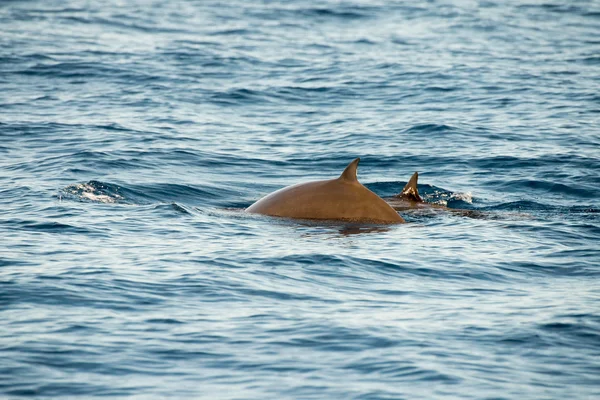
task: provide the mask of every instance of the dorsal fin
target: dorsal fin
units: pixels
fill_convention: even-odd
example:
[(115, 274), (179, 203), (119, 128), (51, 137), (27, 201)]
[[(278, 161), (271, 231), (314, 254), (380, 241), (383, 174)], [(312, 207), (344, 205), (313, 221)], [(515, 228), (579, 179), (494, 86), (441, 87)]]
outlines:
[(353, 182), (358, 181), (357, 178), (357, 171), (358, 165), (360, 161), (360, 158), (356, 158), (356, 159), (351, 162), (350, 162), (341, 175), (339, 179), (345, 180)]
[(405, 186), (401, 193), (399, 197), (403, 197), (415, 201), (421, 202), (423, 201), (419, 194), (417, 186), (418, 178), (418, 172), (415, 172)]

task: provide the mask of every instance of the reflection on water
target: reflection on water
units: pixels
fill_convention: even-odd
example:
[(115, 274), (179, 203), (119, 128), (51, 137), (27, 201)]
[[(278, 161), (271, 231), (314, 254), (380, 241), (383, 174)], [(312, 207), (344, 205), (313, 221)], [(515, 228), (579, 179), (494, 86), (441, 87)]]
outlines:
[(323, 237), (334, 234), (346, 236), (375, 233), (382, 233), (387, 232), (400, 226), (401, 225), (376, 225), (368, 224), (350, 223), (338, 221), (314, 221), (312, 222), (304, 220), (300, 221), (289, 221), (289, 223), (297, 223), (301, 229), (303, 237)]

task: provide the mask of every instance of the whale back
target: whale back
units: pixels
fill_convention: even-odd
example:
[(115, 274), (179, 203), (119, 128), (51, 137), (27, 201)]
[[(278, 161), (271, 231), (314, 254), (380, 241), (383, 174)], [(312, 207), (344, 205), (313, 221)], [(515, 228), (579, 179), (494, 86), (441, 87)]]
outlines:
[(249, 207), (247, 212), (273, 216), (303, 219), (338, 220), (385, 223), (400, 223), (404, 221), (393, 208), (377, 195), (362, 185), (357, 178), (357, 167), (360, 160), (357, 158), (349, 164), (339, 178), (298, 184), (281, 189), (264, 197)]

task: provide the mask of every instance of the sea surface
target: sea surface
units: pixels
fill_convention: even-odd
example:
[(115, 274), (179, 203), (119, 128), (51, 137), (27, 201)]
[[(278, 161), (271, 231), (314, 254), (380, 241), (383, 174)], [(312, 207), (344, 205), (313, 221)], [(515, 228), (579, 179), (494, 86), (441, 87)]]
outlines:
[[(32, 0), (0, 2), (0, 398), (277, 399), (600, 399), (600, 2), (544, 0), (418, 1), (305, 0), (257, 1)], [(420, 172), (419, 189), (427, 201), (449, 207), (400, 212), (408, 223), (394, 226), (289, 220), (247, 214), (243, 210), (265, 194), (294, 183), (336, 177), (355, 157), (361, 157), (359, 180), (382, 197), (398, 194), (414, 171)]]

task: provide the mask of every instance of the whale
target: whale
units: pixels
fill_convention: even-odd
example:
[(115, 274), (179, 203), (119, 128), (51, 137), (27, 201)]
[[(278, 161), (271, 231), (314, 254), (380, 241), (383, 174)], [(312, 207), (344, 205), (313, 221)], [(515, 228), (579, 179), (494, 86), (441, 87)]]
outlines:
[(418, 172), (415, 172), (404, 187), (401, 192), (391, 197), (384, 198), (385, 201), (393, 208), (397, 211), (401, 211), (417, 209), (442, 209), (447, 210), (447, 207), (437, 204), (425, 202), (418, 192)]
[(478, 210), (464, 209), (450, 208), (445, 205), (427, 202), (420, 195), (418, 189), (418, 172), (415, 172), (410, 179), (401, 192), (391, 197), (385, 197), (384, 200), (395, 210), (400, 212), (405, 211), (418, 211), (420, 210), (430, 212), (446, 212), (465, 217), (477, 219), (482, 219), (489, 218), (489, 215)]
[(346, 167), (340, 176), (334, 179), (315, 181), (297, 184), (280, 189), (260, 199), (246, 209), (248, 213), (259, 214), (276, 217), (311, 220), (330, 220), (385, 224), (400, 224), (405, 222), (398, 212), (383, 199), (360, 183), (357, 178), (357, 170), (361, 158), (356, 158)]

